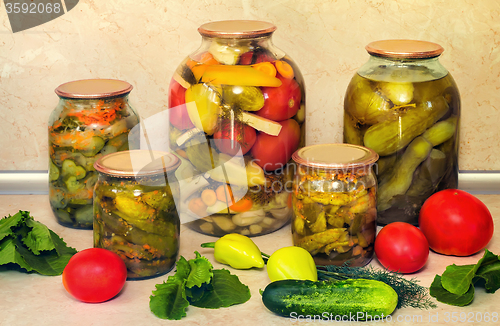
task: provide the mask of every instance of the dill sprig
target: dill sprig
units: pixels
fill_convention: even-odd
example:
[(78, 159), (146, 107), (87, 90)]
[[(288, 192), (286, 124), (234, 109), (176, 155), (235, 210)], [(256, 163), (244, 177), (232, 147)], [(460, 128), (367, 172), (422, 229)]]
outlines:
[(319, 280), (331, 280), (333, 281), (349, 279), (370, 279), (380, 281), (386, 283), (394, 289), (398, 296), (398, 301), (397, 308), (411, 307), (421, 309), (437, 308), (437, 305), (433, 302), (429, 296), (427, 288), (419, 284), (417, 278), (408, 279), (404, 278), (401, 274), (392, 272), (386, 270), (376, 269), (371, 266), (365, 267), (354, 267), (329, 265), (331, 266), (317, 266)]

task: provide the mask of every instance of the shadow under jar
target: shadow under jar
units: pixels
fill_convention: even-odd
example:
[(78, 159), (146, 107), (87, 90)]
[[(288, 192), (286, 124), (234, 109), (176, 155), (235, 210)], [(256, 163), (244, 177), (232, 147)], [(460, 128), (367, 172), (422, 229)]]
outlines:
[[(83, 229), (92, 229), (93, 221), (93, 190), (99, 174), (94, 169), (94, 162), (104, 155), (119, 151), (127, 150), (136, 146), (134, 138), (129, 132), (139, 123), (139, 117), (129, 103), (128, 96), (132, 89), (132, 85), (124, 81), (107, 79), (90, 79), (69, 82), (59, 86), (55, 91), (60, 98), (59, 102), (49, 118), (48, 136), (49, 140), (49, 198), (51, 207), (59, 223), (68, 227)], [(128, 142), (131, 135), (132, 145)]]
[(94, 247), (105, 248), (118, 254), (124, 261), (128, 269), (127, 279), (141, 279), (153, 277), (167, 273), (174, 266), (179, 249), (179, 243), (180, 221), (176, 205), (179, 195), (179, 186), (174, 172), (180, 164), (179, 160), (175, 155), (163, 152), (136, 150), (110, 154), (103, 157), (96, 162), (95, 167), (100, 175), (95, 187), (94, 204)]
[(340, 265), (347, 263), (351, 266), (363, 266), (369, 263), (373, 257), (377, 214), (376, 206), (377, 182), (372, 167), (379, 157), (374, 151), (365, 147), (347, 144), (324, 144), (305, 147), (293, 153), (293, 159), (297, 164), (293, 185), (293, 206), (292, 233), (294, 245), (309, 250), (317, 265)]
[(382, 225), (397, 221), (418, 225), (418, 218), (421, 207), (427, 198), (437, 191), (458, 186), (458, 153), (460, 106), (459, 92), (454, 80), (447, 70), (440, 64), (439, 57), (444, 49), (437, 44), (423, 41), (403, 40), (387, 40), (370, 43), (366, 48), (370, 56), (369, 61), (359, 69), (347, 88), (344, 105), (344, 142), (369, 147), (380, 155), (376, 170), (378, 182), (377, 222)]
[(273, 24), (259, 21), (234, 20), (213, 22), (202, 25), (198, 30), (202, 36), (202, 46), (182, 62), (171, 80), (169, 94), (170, 146), (191, 169), (181, 180), (182, 211), (190, 222), (186, 225), (197, 232), (215, 236), (222, 236), (228, 233), (237, 233), (249, 236), (256, 236), (273, 232), (287, 223), (292, 213), (290, 196), (292, 176), (288, 167), (292, 165), (291, 154), (305, 144), (305, 95), (303, 78), (297, 66), (291, 58), (272, 44), (271, 37), (276, 28)]

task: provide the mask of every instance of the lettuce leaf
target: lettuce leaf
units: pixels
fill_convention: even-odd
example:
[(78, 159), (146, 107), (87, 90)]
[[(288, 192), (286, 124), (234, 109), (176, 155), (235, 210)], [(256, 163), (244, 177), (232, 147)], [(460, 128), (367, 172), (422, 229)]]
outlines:
[(241, 283), (237, 276), (233, 275), (227, 270), (213, 270), (213, 265), (206, 258), (195, 252), (196, 258), (188, 260), (181, 256), (177, 262), (175, 275), (167, 277), (167, 282), (155, 285), (156, 289), (150, 297), (150, 309), (157, 317), (172, 320), (179, 320), (186, 315), (186, 310), (190, 304), (197, 307), (214, 309), (222, 307), (228, 307), (232, 305), (243, 303), (250, 299), (250, 292), (247, 286)]
[(186, 279), (182, 278), (176, 274), (173, 276), (169, 276), (166, 282), (155, 285), (156, 290), (152, 291), (153, 295), (150, 298), (150, 309), (158, 318), (173, 320), (180, 320), (181, 318), (186, 316), (186, 310), (189, 305), (184, 289), (185, 287)]
[(234, 305), (243, 303), (249, 300), (251, 296), (249, 288), (245, 285), (241, 283), (236, 275), (231, 275), (229, 271), (225, 269), (213, 271), (213, 277), (211, 282), (213, 289), (205, 292), (201, 298), (191, 304), (197, 307), (202, 308), (216, 309), (222, 307), (228, 307)]
[(492, 253), (486, 249), (484, 255), (476, 264), (470, 265), (464, 265), (458, 266), (454, 264), (447, 267), (442, 276), (436, 275), (434, 280), (430, 288), (430, 295), (439, 301), (450, 305), (463, 306), (470, 304), (473, 300), (474, 296), (474, 286), (479, 284), (483, 279), (486, 292), (493, 293), (500, 288), (500, 257)]
[(13, 266), (19, 267), (28, 272), (34, 271), (43, 275), (60, 275), (63, 271), (69, 260), (77, 251), (73, 248), (67, 246), (65, 242), (55, 233), (43, 224), (34, 220), (32, 216), (26, 211), (20, 211), (13, 216), (4, 217), (0, 222), (0, 265)]

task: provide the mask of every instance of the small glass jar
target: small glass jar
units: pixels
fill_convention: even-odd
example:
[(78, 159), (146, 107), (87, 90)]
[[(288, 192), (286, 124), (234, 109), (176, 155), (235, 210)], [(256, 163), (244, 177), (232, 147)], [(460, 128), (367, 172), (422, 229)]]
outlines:
[(317, 265), (340, 265), (347, 263), (351, 266), (363, 266), (369, 263), (373, 257), (377, 215), (376, 206), (377, 182), (372, 167), (379, 157), (374, 151), (365, 147), (347, 144), (323, 144), (305, 147), (293, 153), (293, 159), (297, 164), (293, 185), (293, 194), (292, 198), (294, 214), (292, 222), (293, 245), (301, 247), (309, 251), (313, 257)]
[(422, 205), (427, 198), (437, 191), (448, 188), (456, 188), (458, 184), (458, 159), (460, 104), (458, 88), (449, 72), (440, 64), (439, 57), (444, 49), (437, 44), (423, 41), (403, 40), (387, 40), (370, 43), (366, 48), (370, 56), (368, 62), (359, 69), (347, 88), (344, 105), (344, 142), (368, 147), (376, 151), (380, 156), (376, 171), (379, 184), (377, 207), (378, 215), (377, 222), (382, 225), (397, 221), (418, 225), (418, 216)]
[(293, 171), (289, 171), (292, 152), (305, 145), (305, 95), (303, 78), (295, 62), (272, 44), (271, 37), (277, 26), (262, 21), (234, 20), (213, 22), (202, 25), (198, 30), (202, 36), (201, 47), (185, 59), (178, 67), (170, 83), (169, 96), (169, 130), (171, 148), (192, 166), (190, 177), (182, 180), (182, 212), (190, 222), (186, 225), (197, 232), (215, 236), (222, 236), (228, 233), (238, 233), (250, 236), (266, 234), (277, 230), (289, 221), (292, 213), (289, 203)]
[(131, 129), (139, 123), (139, 117), (129, 103), (128, 96), (132, 89), (132, 85), (124, 81), (104, 79), (91, 79), (70, 82), (60, 85), (55, 91), (60, 98), (58, 105), (52, 112), (49, 119), (48, 135), (49, 141), (49, 198), (51, 207), (59, 223), (68, 227), (83, 229), (91, 229), (93, 224), (92, 202), (94, 186), (98, 176), (93, 167), (96, 160), (106, 154), (134, 148), (135, 144), (129, 143), (129, 136)]
[(173, 154), (155, 151), (136, 150), (119, 152), (107, 155), (99, 159), (95, 164), (95, 168), (99, 173), (99, 177), (95, 187), (94, 204), (94, 224), (93, 228), (94, 242), (94, 247), (105, 248), (118, 254), (124, 261), (128, 270), (127, 279), (141, 279), (153, 277), (167, 273), (174, 266), (179, 249), (179, 243), (180, 221), (176, 205), (179, 195), (179, 186), (175, 175), (175, 171), (180, 163), (179, 159)]

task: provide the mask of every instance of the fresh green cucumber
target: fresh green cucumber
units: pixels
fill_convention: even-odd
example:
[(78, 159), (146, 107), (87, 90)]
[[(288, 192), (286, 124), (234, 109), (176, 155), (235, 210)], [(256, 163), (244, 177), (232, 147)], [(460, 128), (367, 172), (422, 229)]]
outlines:
[(381, 318), (391, 314), (397, 306), (398, 296), (394, 289), (381, 281), (361, 279), (349, 279), (340, 281), (321, 281), (285, 280), (272, 282), (267, 286), (262, 294), (263, 303), (269, 310), (281, 316), (292, 317), (299, 315), (324, 316), (326, 313), (329, 317), (334, 316), (354, 315), (358, 321), (369, 319), (374, 317)]

